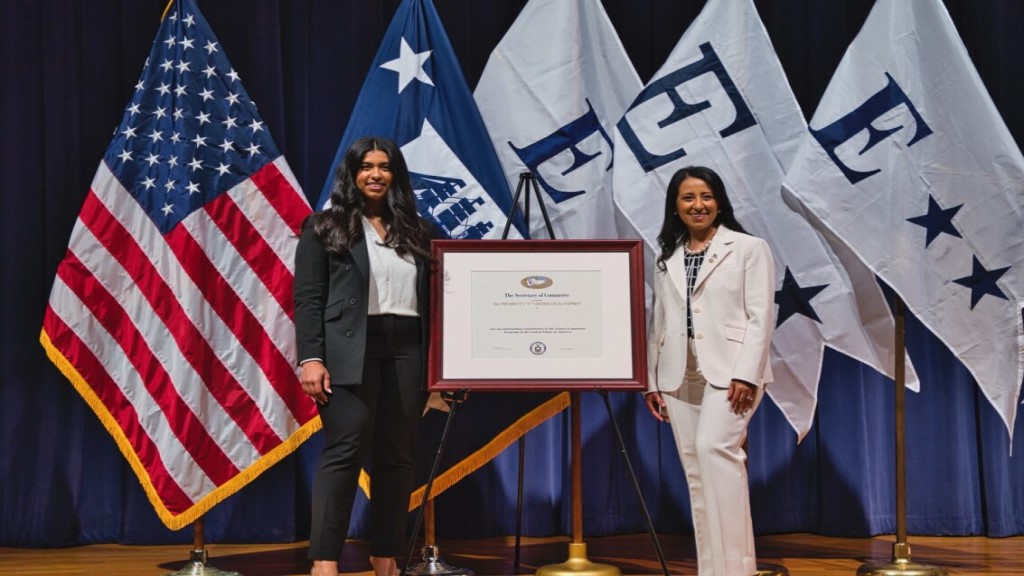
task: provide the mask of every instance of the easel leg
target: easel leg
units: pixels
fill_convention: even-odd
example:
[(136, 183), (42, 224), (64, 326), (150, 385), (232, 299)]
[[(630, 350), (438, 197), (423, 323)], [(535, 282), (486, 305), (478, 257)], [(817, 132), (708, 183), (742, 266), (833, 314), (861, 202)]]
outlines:
[(654, 545), (664, 575), (669, 576), (669, 568), (644, 499), (641, 488), (628, 455), (624, 441), (616, 421), (607, 390), (597, 389), (604, 402), (611, 423), (632, 482), (642, 512)]

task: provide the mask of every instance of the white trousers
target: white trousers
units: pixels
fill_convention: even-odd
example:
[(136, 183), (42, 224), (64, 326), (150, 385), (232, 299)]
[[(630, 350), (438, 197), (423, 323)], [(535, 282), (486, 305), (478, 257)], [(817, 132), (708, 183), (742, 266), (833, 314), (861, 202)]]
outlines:
[(728, 390), (710, 386), (696, 368), (692, 344), (688, 351), (687, 373), (682, 385), (676, 392), (662, 392), (676, 444), (688, 484), (696, 543), (699, 576), (751, 576), (757, 572), (746, 465), (746, 454), (743, 448), (748, 424), (763, 395), (763, 388), (758, 388), (753, 409), (742, 415), (732, 413), (728, 399)]

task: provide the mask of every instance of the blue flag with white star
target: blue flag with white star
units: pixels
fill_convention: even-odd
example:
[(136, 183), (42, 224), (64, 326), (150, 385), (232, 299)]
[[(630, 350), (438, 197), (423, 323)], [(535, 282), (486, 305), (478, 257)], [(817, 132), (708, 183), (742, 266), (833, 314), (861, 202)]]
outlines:
[(954, 352), (971, 373), (1012, 434), (1024, 367), (1024, 334), (1021, 311), (1024, 294), (1024, 159), (985, 89), (941, 0), (879, 0), (845, 55), (821, 101), (786, 180), (786, 188), (820, 224), (838, 237), (904, 300), (909, 309)]
[[(383, 136), (395, 140), (402, 150), (412, 174), (412, 182), (421, 215), (432, 220), (452, 239), (500, 238), (511, 206), (511, 195), (485, 127), (436, 10), (430, 0), (403, 0), (384, 36), (364, 83), (342, 138), (317, 205), (322, 208), (329, 198), (335, 170), (349, 145), (362, 136)], [(521, 237), (521, 217), (516, 216), (509, 237)]]
[[(317, 204), (322, 209), (328, 201), (335, 171), (350, 143), (363, 136), (381, 136), (391, 138), (399, 145), (408, 164), (420, 215), (432, 221), (452, 239), (490, 239), (502, 237), (512, 202), (506, 179), (484, 124), (439, 17), (431, 0), (403, 0), (385, 33), (352, 112)], [(567, 404), (566, 395), (538, 394), (492, 395), (482, 394), (461, 412), (433, 488), (432, 497), (461, 480), (465, 475), (480, 468), (528, 430), (562, 410)], [(443, 421), (438, 411), (428, 411), (420, 428), (420, 440), (424, 446), (436, 446)], [(355, 534), (366, 530), (369, 520), (364, 508), (358, 508), (351, 527)], [(523, 218), (517, 211), (507, 238), (524, 238)], [(448, 409), (435, 392), (427, 405), (442, 411)], [(424, 487), (420, 486), (411, 496), (410, 508), (420, 505)], [(368, 488), (368, 478), (360, 479), (364, 488)], [(462, 430), (458, 426), (473, 423)]]

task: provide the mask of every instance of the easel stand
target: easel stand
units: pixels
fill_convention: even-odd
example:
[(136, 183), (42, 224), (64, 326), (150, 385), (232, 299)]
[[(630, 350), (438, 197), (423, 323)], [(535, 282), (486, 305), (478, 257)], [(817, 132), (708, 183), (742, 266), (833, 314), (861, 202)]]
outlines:
[(625, 443), (615, 417), (607, 391), (603, 389), (596, 390), (602, 398), (620, 448), (621, 453), (625, 461), (635, 493), (655, 548), (664, 575), (668, 576), (669, 570), (665, 557), (656, 533), (652, 519), (642, 495), (642, 491), (625, 447)]
[[(529, 171), (520, 173), (519, 180), (506, 221), (502, 236), (503, 240), (507, 239), (510, 228), (519, 204), (519, 200), (525, 191), (524, 206), (524, 219), (528, 230), (530, 225), (530, 196), (531, 190), (541, 209), (542, 215), (550, 238), (555, 240), (555, 235), (542, 197), (534, 175)], [(521, 566), (521, 547), (524, 479), (526, 444), (526, 436), (522, 436), (517, 440), (518, 452), (517, 498), (514, 542), (514, 552), (513, 573), (519, 574)]]
[(896, 347), (895, 370), (895, 441), (896, 463), (896, 505), (897, 539), (893, 546), (892, 559), (888, 564), (864, 564), (858, 569), (857, 576), (945, 576), (947, 572), (934, 566), (912, 563), (911, 552), (907, 539), (906, 512), (906, 497), (905, 428), (905, 347), (904, 302), (898, 295), (895, 302), (895, 341)]
[[(468, 390), (462, 390), (456, 393), (447, 417), (437, 453), (426, 484), (422, 503), (417, 514), (405, 569), (401, 572), (403, 576), (474, 576), (474, 572), (470, 569), (454, 567), (446, 563), (440, 556), (440, 552), (434, 537), (434, 509), (430, 494), (433, 482), (438, 470), (457, 405), (465, 400)], [(522, 192), (526, 189), (526, 219), (529, 220), (529, 194), (531, 186), (540, 205), (549, 233), (553, 237), (553, 230), (533, 175), (527, 171), (520, 175), (520, 179), (501, 239), (506, 239)], [(518, 493), (515, 544), (515, 573), (519, 572), (521, 531), (523, 464), (525, 447), (524, 440), (519, 438), (519, 466)], [(412, 565), (417, 533), (426, 516), (426, 527), (420, 562)]]
[[(568, 559), (562, 563), (543, 566), (536, 571), (537, 576), (620, 576), (621, 572), (617, 567), (590, 562), (586, 555), (586, 545), (583, 539), (582, 504), (582, 454), (580, 393), (575, 391), (571, 393), (571, 437), (572, 541), (569, 545)], [(502, 238), (506, 238), (521, 196), (525, 192), (524, 205), (524, 218), (529, 228), (530, 193), (531, 189), (539, 205), (550, 239), (556, 238), (534, 174), (522, 171)], [(597, 390), (602, 396), (633, 483), (634, 489), (646, 522), (665, 576), (669, 576), (668, 567), (629, 458), (605, 390)], [(524, 439), (520, 439), (520, 503), (522, 496), (522, 482)], [(516, 573), (519, 567), (519, 520), (517, 517), (516, 552)], [(517, 514), (521, 514), (521, 504), (517, 509)]]
[(208, 558), (208, 552), (205, 548), (204, 539), (204, 534), (205, 524), (204, 517), (200, 516), (193, 524), (193, 548), (190, 552), (190, 558), (188, 563), (182, 568), (175, 572), (166, 574), (165, 576), (241, 576), (241, 573), (230, 571), (223, 571), (207, 564)]
[(534, 175), (529, 172), (521, 172), (519, 180), (506, 221), (505, 227), (502, 235), (502, 239), (507, 239), (513, 219), (518, 208), (519, 199), (525, 191), (524, 204), (524, 218), (528, 230), (530, 221), (530, 191), (532, 190), (539, 206), (550, 238), (555, 240), (555, 235), (542, 197)]

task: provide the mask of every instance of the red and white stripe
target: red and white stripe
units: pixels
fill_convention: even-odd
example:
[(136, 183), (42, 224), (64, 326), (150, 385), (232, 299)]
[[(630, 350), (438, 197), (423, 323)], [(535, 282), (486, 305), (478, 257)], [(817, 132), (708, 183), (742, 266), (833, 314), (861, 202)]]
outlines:
[(70, 239), (68, 252), (58, 271), (44, 325), (45, 333), (103, 403), (143, 465), (162, 503), (172, 515), (182, 512), (280, 446), (316, 415), (315, 407), (301, 392), (296, 373), (292, 297), (294, 251), (301, 221), (311, 210), (282, 157), (186, 218), (165, 236), (102, 162)]

